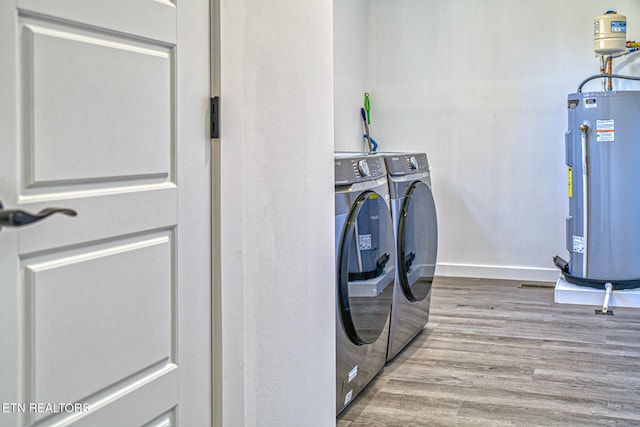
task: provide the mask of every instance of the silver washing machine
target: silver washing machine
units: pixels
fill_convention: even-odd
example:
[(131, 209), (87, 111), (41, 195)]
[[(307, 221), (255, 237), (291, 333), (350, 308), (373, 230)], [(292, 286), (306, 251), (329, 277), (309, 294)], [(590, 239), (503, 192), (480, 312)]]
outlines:
[(340, 413), (384, 367), (387, 352), (389, 321), (395, 278), (395, 252), (385, 164), (383, 157), (352, 154), (335, 154), (335, 163), (336, 323), (336, 414)]
[(430, 169), (426, 153), (382, 153), (387, 167), (396, 250), (396, 274), (392, 308), (390, 319), (389, 341), (386, 360), (390, 361), (422, 331), (428, 320), (430, 308), (431, 292), (436, 265), (438, 236), (436, 210), (431, 188)]

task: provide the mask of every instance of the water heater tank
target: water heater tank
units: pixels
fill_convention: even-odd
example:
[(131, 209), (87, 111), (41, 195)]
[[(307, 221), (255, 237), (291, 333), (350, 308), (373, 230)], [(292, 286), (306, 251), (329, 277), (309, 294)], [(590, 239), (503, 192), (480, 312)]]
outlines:
[(594, 19), (594, 50), (597, 55), (609, 55), (625, 51), (626, 47), (626, 17), (614, 11), (608, 11)]
[(568, 96), (568, 130), (566, 134), (566, 162), (569, 169), (569, 213), (566, 226), (566, 236), (567, 248), (570, 253), (570, 274), (579, 278), (601, 280), (640, 280), (640, 184), (640, 127), (637, 122), (640, 115), (640, 91), (575, 93)]

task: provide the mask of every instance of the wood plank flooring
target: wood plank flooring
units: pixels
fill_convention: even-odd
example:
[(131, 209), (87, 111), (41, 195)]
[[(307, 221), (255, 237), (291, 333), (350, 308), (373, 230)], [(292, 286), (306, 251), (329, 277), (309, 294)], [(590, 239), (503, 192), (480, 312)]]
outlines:
[(401, 354), (389, 364), (337, 420), (338, 427), (457, 426), (640, 426), (640, 309), (613, 307), (614, 315), (594, 315), (594, 307), (553, 303), (553, 284), (539, 284), (546, 287), (535, 287), (535, 282), (524, 282), (460, 278), (437, 278), (434, 284), (430, 318), (426, 328)]

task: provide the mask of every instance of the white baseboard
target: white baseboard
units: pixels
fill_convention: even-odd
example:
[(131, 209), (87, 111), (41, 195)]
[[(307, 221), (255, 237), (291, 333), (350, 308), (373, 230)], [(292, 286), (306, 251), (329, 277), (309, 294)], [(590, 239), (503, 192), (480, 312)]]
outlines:
[(507, 266), (485, 265), (457, 264), (449, 263), (438, 263), (436, 269), (436, 275), (454, 277), (467, 277), (512, 280), (533, 281), (554, 282), (558, 279), (559, 270), (554, 268), (541, 268), (529, 267)]

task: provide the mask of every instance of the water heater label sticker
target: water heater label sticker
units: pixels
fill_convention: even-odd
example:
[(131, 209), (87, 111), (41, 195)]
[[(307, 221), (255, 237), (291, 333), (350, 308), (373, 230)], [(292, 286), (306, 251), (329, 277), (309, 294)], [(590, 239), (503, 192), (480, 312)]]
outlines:
[(575, 236), (574, 234), (573, 239), (573, 252), (576, 253), (584, 253), (584, 238), (580, 236)]
[(360, 235), (358, 236), (359, 240), (359, 249), (362, 250), (371, 250), (372, 246), (371, 247), (372, 242), (372, 238), (371, 234), (368, 234), (364, 235)]
[(585, 98), (584, 101), (584, 107), (585, 109), (590, 108), (597, 108), (597, 98)]
[(615, 124), (614, 119), (610, 119), (606, 120), (596, 120), (596, 138), (597, 142), (614, 142), (615, 138)]

